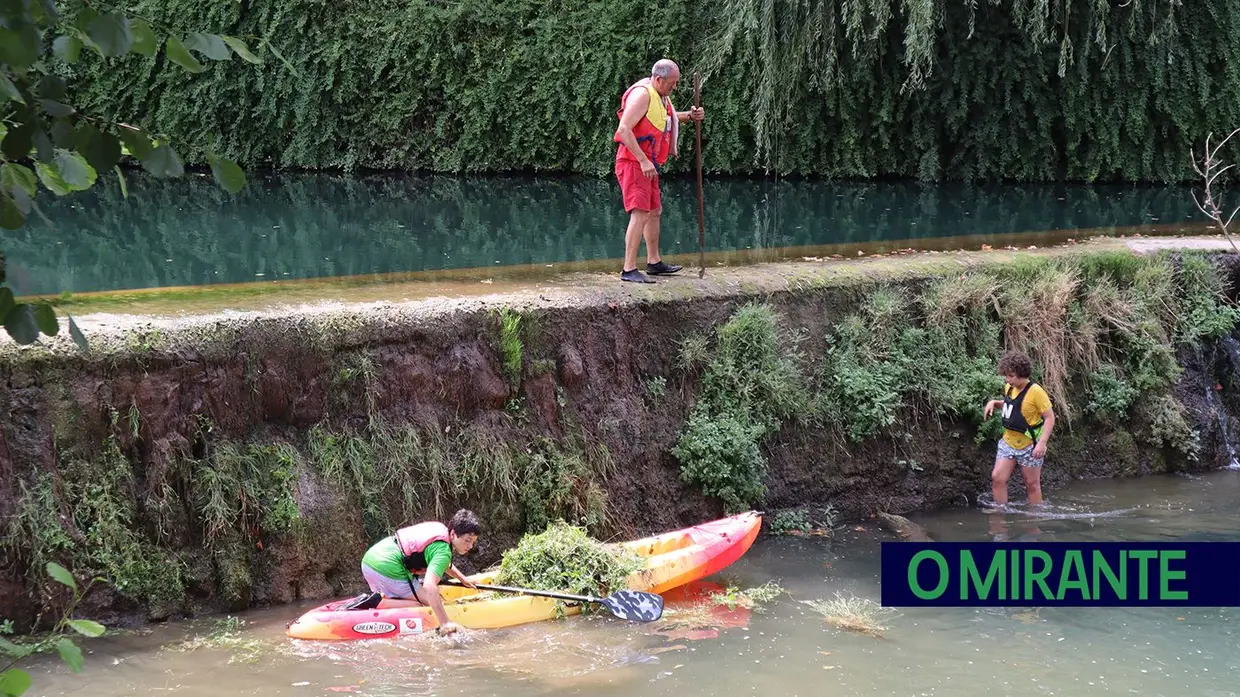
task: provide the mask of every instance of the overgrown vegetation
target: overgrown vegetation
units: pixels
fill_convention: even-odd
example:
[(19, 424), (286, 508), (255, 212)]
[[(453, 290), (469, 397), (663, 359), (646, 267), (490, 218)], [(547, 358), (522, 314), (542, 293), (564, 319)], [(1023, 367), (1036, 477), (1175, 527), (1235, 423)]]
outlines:
[[(762, 440), (779, 431), (783, 421), (803, 413), (810, 399), (799, 374), (795, 341), (779, 329), (777, 316), (767, 305), (747, 304), (718, 329), (713, 352), (702, 379), (701, 390), (685, 429), (672, 452), (680, 462), (682, 479), (700, 486), (705, 493), (721, 498), (730, 512), (741, 511), (763, 496), (766, 462), (761, 450)], [(704, 353), (700, 339), (689, 338), (681, 353), (688, 360)]]
[[(296, 72), (283, 72), (274, 60), (261, 66), (217, 65), (190, 83), (171, 62), (138, 56), (119, 64), (87, 55), (63, 71), (87, 108), (149, 116), (161, 131), (205, 145), (220, 132), (219, 151), (244, 164), (299, 168), (366, 168), (468, 172), (507, 170), (608, 172), (619, 92), (664, 56), (678, 60), (687, 76), (702, 71), (708, 172), (770, 172), (857, 178), (900, 176), (934, 179), (1105, 180), (1184, 180), (1192, 176), (1184, 144), (1199, 141), (1214, 124), (1240, 124), (1240, 49), (1233, 40), (1240, 10), (1223, 0), (1211, 0), (1177, 12), (1160, 3), (1028, 2), (898, 4), (890, 0), (848, 4), (833, 0), (672, 0), (653, 10), (634, 0), (578, 5), (482, 0), (327, 6), (303, 0), (260, 0), (244, 3), (150, 0), (141, 6), (152, 21), (269, 39)], [(527, 92), (535, 104), (576, 104), (576, 118), (560, 124), (538, 109), (513, 114), (502, 107), (507, 94)], [(614, 41), (639, 12), (648, 18), (640, 41)], [(680, 107), (691, 101), (692, 81), (684, 78), (672, 101)], [(681, 155), (665, 171), (690, 171), (694, 159)], [(197, 149), (183, 153), (188, 163), (204, 161)], [(555, 64), (553, 80), (534, 78)], [(453, 60), (443, 60), (442, 47), (452, 46)]]
[[(607, 449), (570, 435), (558, 441), (542, 438), (523, 443), (473, 428), (449, 432), (370, 418), (362, 428), (314, 426), (302, 442), (238, 442), (219, 438), (207, 419), (197, 419), (197, 447), (176, 454), (165, 468), (141, 464), (141, 454), (121, 447), (122, 436), (138, 437), (133, 422), (114, 411), (109, 434), (96, 450), (77, 443), (62, 445), (62, 470), (55, 476), (17, 482), (22, 496), (3, 536), (4, 550), (27, 569), (42, 569), (49, 561), (63, 561), (106, 579), (116, 591), (140, 604), (155, 618), (185, 610), (191, 585), (211, 584), (226, 607), (240, 609), (249, 606), (256, 573), (272, 541), (294, 541), (315, 533), (314, 523), (301, 515), (296, 491), (303, 476), (310, 475), (344, 494), (343, 505), (361, 510), (365, 539), (374, 540), (428, 511), (442, 520), (464, 500), (516, 511), (507, 524), (540, 531), (561, 518), (595, 533), (610, 524), (603, 483), (615, 468)], [(32, 573), (31, 585), (42, 580)]]
[(644, 558), (619, 546), (604, 544), (589, 536), (585, 529), (557, 520), (538, 533), (527, 533), (515, 547), (505, 551), (495, 580), (499, 584), (525, 588), (557, 591), (581, 595), (603, 596), (628, 587), (627, 578), (646, 564)]
[[(1000, 417), (982, 420), (981, 406), (1000, 395), (1003, 381), (996, 373), (997, 360), (1006, 349), (1023, 349), (1035, 362), (1034, 378), (1049, 390), (1064, 429), (1089, 418), (1105, 427), (1137, 419), (1142, 426), (1134, 432), (1149, 446), (1172, 448), (1191, 460), (1200, 456), (1200, 441), (1171, 390), (1181, 371), (1175, 349), (1226, 335), (1236, 327), (1240, 311), (1228, 297), (1224, 279), (1202, 252), (1168, 251), (1149, 256), (1117, 252), (1029, 258), (931, 281), (920, 286), (883, 284), (860, 289), (856, 308), (831, 326), (818, 369), (807, 371), (792, 342), (781, 338), (777, 318), (767, 306), (749, 305), (735, 312), (713, 347), (693, 336), (682, 346), (681, 365), (687, 376), (704, 365), (699, 402), (687, 420), (674, 453), (681, 461), (682, 477), (721, 499), (730, 510), (756, 505), (762, 498), (765, 464), (759, 444), (789, 415), (800, 414), (836, 435), (843, 446), (881, 437), (908, 440), (925, 423), (936, 420), (972, 426), (976, 443), (992, 441), (1002, 433)], [(804, 529), (809, 521), (789, 516), (778, 520), (781, 531)]]
[(68, 459), (59, 476), (41, 478), (35, 484), (21, 483), (23, 494), (15, 515), (9, 522), (4, 547), (13, 557), (31, 569), (41, 569), (50, 561), (62, 562), (103, 579), (120, 592), (150, 605), (153, 615), (177, 606), (184, 594), (184, 564), (177, 554), (158, 545), (143, 532), (143, 519), (134, 486), (132, 465), (119, 448), (114, 437), (107, 437), (96, 457)]
[(570, 435), (557, 442), (541, 437), (523, 445), (475, 426), (448, 432), (408, 424), (397, 426), (375, 418), (363, 429), (335, 429), (317, 424), (307, 435), (306, 455), (314, 469), (327, 480), (341, 485), (361, 508), (366, 536), (374, 540), (423, 511), (432, 511), (439, 519), (447, 519), (457, 502), (466, 499), (513, 504), (519, 508), (522, 528), (542, 529), (552, 520), (562, 518), (596, 532), (608, 523), (606, 495), (600, 484), (615, 470), (610, 454), (602, 444), (586, 444), (581, 438)]
[(521, 315), (508, 308), (499, 311), (500, 330), (499, 345), (502, 358), (504, 373), (511, 382), (519, 384), (523, 366), (524, 347), (521, 335)]

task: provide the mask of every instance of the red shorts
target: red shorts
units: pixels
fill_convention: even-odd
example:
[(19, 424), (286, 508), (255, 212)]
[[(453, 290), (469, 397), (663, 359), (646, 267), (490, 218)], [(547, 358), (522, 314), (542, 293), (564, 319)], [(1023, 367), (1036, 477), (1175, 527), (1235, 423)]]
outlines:
[(659, 211), (661, 207), (661, 198), (658, 173), (654, 178), (647, 179), (642, 172), (640, 164), (634, 160), (624, 159), (617, 159), (615, 165), (615, 172), (621, 188), (624, 210), (629, 213), (635, 210), (648, 211)]

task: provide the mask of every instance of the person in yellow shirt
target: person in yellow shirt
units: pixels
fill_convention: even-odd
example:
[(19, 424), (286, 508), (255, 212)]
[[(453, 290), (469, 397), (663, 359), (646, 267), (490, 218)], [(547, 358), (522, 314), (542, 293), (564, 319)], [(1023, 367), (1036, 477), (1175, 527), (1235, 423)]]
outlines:
[(1041, 386), (1031, 381), (1032, 366), (1029, 358), (1021, 352), (1013, 351), (1004, 355), (998, 365), (998, 372), (1006, 381), (1003, 398), (987, 402), (983, 411), (985, 418), (989, 418), (995, 409), (1000, 407), (1005, 432), (999, 441), (992, 476), (992, 492), (996, 506), (1005, 506), (1008, 501), (1008, 481), (1017, 462), (1021, 465), (1021, 473), (1027, 489), (1029, 504), (1035, 505), (1043, 502), (1040, 479), (1048, 442), (1055, 424), (1055, 417), (1050, 396)]

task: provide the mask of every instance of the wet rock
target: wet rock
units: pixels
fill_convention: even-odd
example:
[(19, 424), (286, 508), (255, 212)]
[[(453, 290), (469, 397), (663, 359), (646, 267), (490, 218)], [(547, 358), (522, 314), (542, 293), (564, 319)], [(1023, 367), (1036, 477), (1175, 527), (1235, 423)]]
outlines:
[(579, 352), (571, 346), (565, 345), (561, 350), (559, 365), (560, 381), (566, 388), (574, 391), (580, 389), (583, 383), (585, 374), (582, 358)]
[(558, 407), (555, 381), (552, 373), (544, 373), (525, 379), (524, 390), (527, 401), (540, 426), (551, 431), (557, 436), (561, 435), (558, 420)]
[(443, 381), (442, 394), (451, 405), (458, 409), (492, 409), (503, 408), (510, 394), (509, 387), (492, 366), (475, 344), (453, 346), (448, 356), (436, 363)]
[(876, 516), (881, 526), (888, 531), (901, 536), (907, 541), (920, 542), (929, 542), (933, 541), (923, 528), (904, 517), (879, 511)]

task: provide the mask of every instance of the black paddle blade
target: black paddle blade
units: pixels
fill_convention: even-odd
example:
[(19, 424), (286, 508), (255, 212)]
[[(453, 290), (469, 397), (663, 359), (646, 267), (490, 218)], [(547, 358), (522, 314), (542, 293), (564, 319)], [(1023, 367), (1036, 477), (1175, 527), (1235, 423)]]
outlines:
[(615, 616), (628, 620), (642, 622), (649, 622), (657, 620), (663, 615), (664, 602), (662, 597), (656, 594), (628, 589), (623, 589), (602, 600), (601, 604), (608, 608)]

